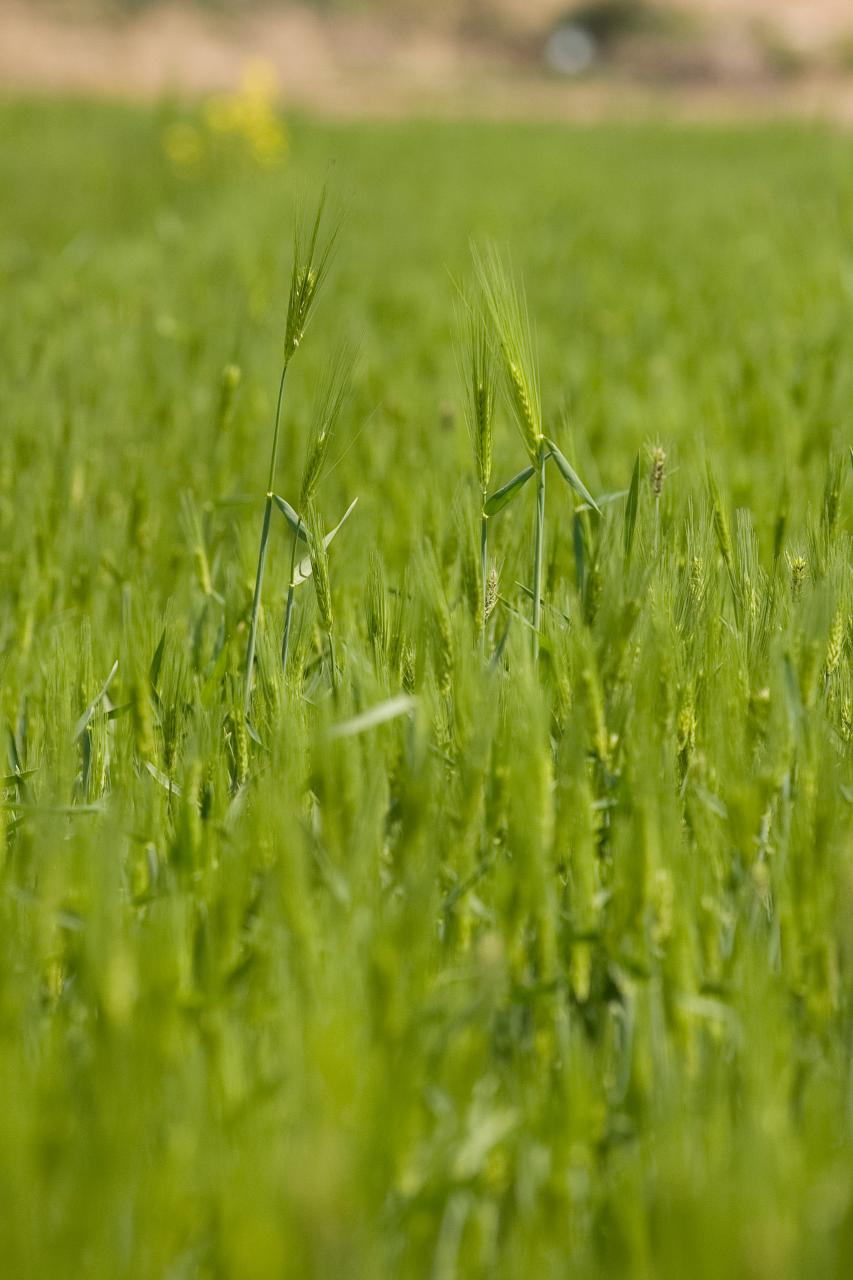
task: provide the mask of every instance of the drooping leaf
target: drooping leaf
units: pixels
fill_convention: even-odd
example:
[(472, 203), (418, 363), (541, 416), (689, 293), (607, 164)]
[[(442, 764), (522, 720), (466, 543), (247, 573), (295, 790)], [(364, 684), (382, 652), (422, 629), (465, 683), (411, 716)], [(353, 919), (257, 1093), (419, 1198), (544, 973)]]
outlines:
[(335, 739), (355, 736), (386, 722), (412, 712), (417, 705), (417, 699), (407, 695), (398, 695), (346, 721), (332, 726), (328, 736)]
[[(599, 508), (613, 504), (627, 497), (629, 492), (628, 490), (619, 490), (599, 495), (595, 500)], [(575, 510), (579, 511), (591, 510), (593, 509), (589, 503), (584, 502), (578, 505)]]
[(547, 443), (556, 465), (567, 484), (587, 503), (599, 514), (601, 514), (600, 507), (587, 488), (577, 473), (553, 441), (548, 438)]
[(167, 775), (160, 770), (150, 762), (146, 761), (145, 766), (151, 777), (165, 790), (171, 795), (178, 797), (182, 796), (182, 788)]
[(490, 517), (496, 514), (513, 500), (533, 475), (535, 470), (531, 465), (521, 471), (505, 484), (488, 496), (484, 505), (483, 511), (485, 515)]
[(277, 494), (273, 494), (273, 502), (284, 517), (292, 531), (299, 539), (307, 544), (308, 539), (305, 525), (294, 508), (286, 500)]
[[(311, 557), (306, 555), (300, 562), (294, 574), (293, 585), (298, 586), (309, 579), (312, 575)], [(349, 517), (357, 504), (358, 498), (355, 498), (337, 525), (330, 531), (324, 535), (323, 541), (324, 547), (328, 548), (330, 544)]]

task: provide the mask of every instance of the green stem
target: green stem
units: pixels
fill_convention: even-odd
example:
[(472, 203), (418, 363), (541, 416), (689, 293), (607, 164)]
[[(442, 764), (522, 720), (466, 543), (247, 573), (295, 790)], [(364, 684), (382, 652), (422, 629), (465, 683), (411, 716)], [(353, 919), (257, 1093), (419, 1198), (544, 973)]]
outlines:
[(481, 633), (481, 645), (483, 654), (485, 655), (486, 645), (486, 627), (487, 621), (486, 612), (488, 589), (488, 517), (484, 513), (481, 517), (481, 567), (482, 589), (482, 607), (483, 611)]
[(537, 461), (537, 498), (535, 532), (533, 588), (534, 592), (533, 613), (533, 653), (534, 661), (538, 660), (541, 611), (542, 573), (544, 546), (545, 508), (545, 467), (547, 455), (543, 444), (541, 443)]
[(338, 686), (335, 650), (331, 629), (328, 633), (329, 656), (332, 690), (336, 697)]
[(288, 366), (286, 361), (282, 369), (278, 393), (274, 427), (274, 431), (267, 489), (270, 494), (273, 490), (277, 457), (282, 405), (285, 381)]
[(297, 530), (293, 536), (290, 577), (286, 607), (281, 655), (282, 671), (286, 671), (289, 647), (295, 586), (294, 580), (295, 574), (296, 556), (299, 533), (301, 526), (301, 515), (298, 519)]
[(248, 716), (251, 697), (253, 670), (255, 655), (262, 583), (264, 573), (273, 499), (267, 497), (265, 506), (251, 616), (246, 663), (245, 698), (245, 711)]
[(260, 604), (272, 509), (272, 495), (277, 457), (282, 405), (287, 363), (282, 368), (276, 407), (267, 491), (261, 535), (247, 650), (244, 703), (245, 711), (248, 716), (251, 696)]

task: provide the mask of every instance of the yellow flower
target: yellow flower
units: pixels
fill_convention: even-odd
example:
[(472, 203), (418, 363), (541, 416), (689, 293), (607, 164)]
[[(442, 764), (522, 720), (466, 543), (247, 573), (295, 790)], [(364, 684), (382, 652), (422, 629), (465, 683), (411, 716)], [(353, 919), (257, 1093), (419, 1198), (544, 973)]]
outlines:
[(271, 64), (258, 60), (246, 66), (240, 89), (237, 93), (217, 96), (208, 100), (205, 109), (205, 119), (210, 132), (236, 139), (243, 144), (254, 160), (265, 167), (275, 165), (284, 157), (288, 148), (287, 130), (276, 114), (276, 97), (277, 83), (275, 69)]

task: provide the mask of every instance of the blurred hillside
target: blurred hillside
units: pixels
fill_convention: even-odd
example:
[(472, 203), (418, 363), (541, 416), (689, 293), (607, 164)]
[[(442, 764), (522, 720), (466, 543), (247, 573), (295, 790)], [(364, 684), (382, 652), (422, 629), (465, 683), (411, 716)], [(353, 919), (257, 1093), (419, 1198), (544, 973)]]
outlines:
[(643, 106), (685, 113), (806, 113), (853, 119), (853, 0), (299, 0), (181, 0), (0, 0), (0, 87), (8, 90), (67, 90), (152, 96), (164, 93), (193, 96), (236, 86), (249, 63), (263, 57), (274, 73), (282, 99), (290, 105), (336, 113), (463, 112), (586, 116), (631, 111)]

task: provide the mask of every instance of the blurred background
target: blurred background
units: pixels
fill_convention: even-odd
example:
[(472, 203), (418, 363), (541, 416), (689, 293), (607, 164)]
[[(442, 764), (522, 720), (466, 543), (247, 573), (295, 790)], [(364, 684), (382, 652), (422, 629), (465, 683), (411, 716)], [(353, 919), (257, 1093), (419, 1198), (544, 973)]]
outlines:
[(583, 117), (630, 112), (640, 107), (703, 113), (806, 113), (853, 120), (853, 0), (239, 0), (0, 0), (0, 86), (7, 91), (95, 91), (108, 94), (194, 96), (237, 88), (260, 59), (278, 98), (288, 106), (335, 114), (466, 113)]

